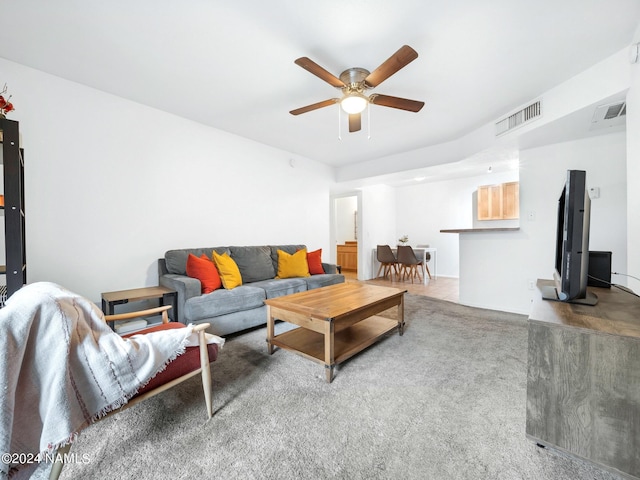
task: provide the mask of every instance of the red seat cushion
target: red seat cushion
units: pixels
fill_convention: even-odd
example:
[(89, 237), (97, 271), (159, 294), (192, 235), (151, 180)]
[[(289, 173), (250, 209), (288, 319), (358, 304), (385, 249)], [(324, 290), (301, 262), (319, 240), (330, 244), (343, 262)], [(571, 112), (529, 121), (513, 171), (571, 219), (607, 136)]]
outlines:
[[(153, 378), (143, 387), (138, 392), (136, 396), (141, 395), (184, 375), (200, 368), (200, 357), (199, 346), (187, 347), (185, 352), (169, 363), (163, 371), (159, 373)], [(145, 334), (153, 332), (187, 327), (183, 324), (178, 322), (171, 322), (158, 325), (122, 336), (125, 338), (139, 334)], [(218, 344), (207, 344), (210, 362), (216, 361), (218, 352)]]

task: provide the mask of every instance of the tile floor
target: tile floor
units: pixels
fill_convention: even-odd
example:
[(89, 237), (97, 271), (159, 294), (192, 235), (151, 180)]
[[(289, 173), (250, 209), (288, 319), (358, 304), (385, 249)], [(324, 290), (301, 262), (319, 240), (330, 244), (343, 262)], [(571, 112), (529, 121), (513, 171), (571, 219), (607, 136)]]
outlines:
[[(410, 294), (423, 295), (428, 296), (457, 303), (459, 301), (458, 288), (458, 278), (442, 277), (428, 280), (426, 286), (416, 279), (412, 284), (411, 280), (406, 279), (403, 281), (400, 277), (393, 275), (392, 277), (382, 278), (382, 277), (370, 280), (366, 280), (365, 283), (376, 285), (389, 286), (406, 289)], [(343, 271), (347, 281), (358, 281), (356, 272), (347, 271)]]

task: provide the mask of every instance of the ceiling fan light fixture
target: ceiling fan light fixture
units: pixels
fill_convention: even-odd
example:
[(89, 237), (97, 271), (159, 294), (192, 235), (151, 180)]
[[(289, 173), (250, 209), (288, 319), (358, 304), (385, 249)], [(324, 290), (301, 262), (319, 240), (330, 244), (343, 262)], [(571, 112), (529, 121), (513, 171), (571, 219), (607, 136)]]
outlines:
[(351, 114), (357, 114), (363, 112), (366, 108), (369, 102), (368, 98), (364, 95), (357, 92), (353, 92), (345, 96), (344, 96), (340, 102), (342, 108), (346, 113)]
[(365, 92), (376, 87), (417, 58), (419, 54), (408, 45), (404, 45), (372, 72), (364, 68), (354, 67), (345, 70), (337, 77), (307, 57), (299, 57), (294, 63), (332, 86), (342, 91), (342, 98), (333, 98), (289, 111), (293, 115), (298, 115), (339, 103), (341, 105), (337, 110), (339, 120), (343, 116), (340, 110), (347, 113), (349, 118), (349, 133), (361, 131), (361, 113), (367, 110), (369, 116), (371, 111), (367, 109), (368, 103), (416, 113), (422, 109), (424, 102), (398, 97), (373, 93), (367, 97)]

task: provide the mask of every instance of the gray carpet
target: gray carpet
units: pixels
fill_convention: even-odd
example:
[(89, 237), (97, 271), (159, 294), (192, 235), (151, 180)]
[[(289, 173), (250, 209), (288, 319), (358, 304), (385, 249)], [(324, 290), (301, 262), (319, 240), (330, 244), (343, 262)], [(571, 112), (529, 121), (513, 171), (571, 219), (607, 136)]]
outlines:
[(199, 377), (84, 430), (71, 451), (87, 462), (66, 465), (61, 478), (104, 479), (191, 479), (196, 478), (241, 479), (610, 479), (619, 478), (580, 461), (538, 447), (525, 437), (527, 328), (525, 316), (472, 308), (425, 297), (407, 295), (405, 304), (406, 334), (389, 336), (338, 367), (333, 383), (326, 384), (323, 367), (288, 351), (277, 350), (272, 357), (266, 353), (265, 327), (230, 337), (213, 366), (215, 417), (207, 423)]

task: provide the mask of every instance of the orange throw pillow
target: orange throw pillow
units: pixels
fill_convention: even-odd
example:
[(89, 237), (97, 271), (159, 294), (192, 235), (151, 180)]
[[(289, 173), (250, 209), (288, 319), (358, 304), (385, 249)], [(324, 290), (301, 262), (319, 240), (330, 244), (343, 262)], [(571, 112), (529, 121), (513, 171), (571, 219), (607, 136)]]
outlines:
[(310, 275), (320, 274), (324, 274), (325, 272), (322, 265), (321, 259), (322, 249), (317, 250), (312, 252), (307, 252), (307, 259), (309, 271)]
[(213, 261), (203, 254), (199, 258), (192, 254), (189, 254), (186, 266), (186, 272), (188, 276), (200, 280), (202, 288), (201, 291), (203, 294), (210, 293), (215, 290), (221, 288), (222, 284), (218, 271)]

